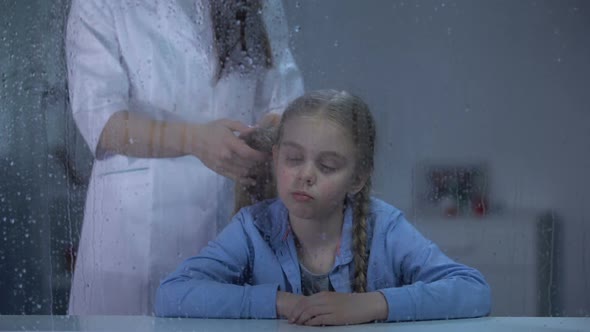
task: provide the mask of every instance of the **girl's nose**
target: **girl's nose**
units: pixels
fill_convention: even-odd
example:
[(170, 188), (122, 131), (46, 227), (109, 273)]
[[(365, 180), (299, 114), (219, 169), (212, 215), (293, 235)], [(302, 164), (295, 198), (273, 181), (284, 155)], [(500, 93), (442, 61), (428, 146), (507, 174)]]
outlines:
[(314, 171), (313, 165), (309, 164), (306, 164), (301, 167), (299, 174), (299, 179), (304, 185), (311, 186), (311, 185), (315, 184), (316, 178), (315, 169)]

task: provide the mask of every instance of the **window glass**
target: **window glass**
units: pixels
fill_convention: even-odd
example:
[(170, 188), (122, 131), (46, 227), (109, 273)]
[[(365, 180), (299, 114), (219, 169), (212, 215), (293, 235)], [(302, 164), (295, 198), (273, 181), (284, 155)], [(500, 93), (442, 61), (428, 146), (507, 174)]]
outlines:
[[(284, 12), (277, 27), (266, 32), (270, 47), (290, 48), (307, 91), (326, 88), (344, 89), (362, 97), (369, 104), (378, 125), (373, 195), (404, 211), (409, 221), (453, 259), (479, 269), (492, 287), (493, 316), (590, 316), (590, 292), (590, 205), (590, 152), (590, 42), (590, 6), (584, 1), (499, 1), (303, 0), (283, 2)], [(214, 32), (202, 33), (201, 28), (228, 17), (201, 14), (211, 7), (192, 1), (170, 1), (162, 8), (126, 1), (83, 11), (85, 21), (71, 23), (72, 35), (66, 38), (69, 10), (74, 7), (69, 0), (0, 1), (0, 267), (0, 315), (66, 315), (84, 227), (91, 227), (84, 219), (85, 206), (104, 213), (100, 231), (127, 232), (127, 237), (108, 238), (87, 247), (101, 251), (111, 249), (122, 257), (129, 254), (126, 241), (141, 239), (139, 253), (158, 253), (146, 263), (87, 261), (113, 272), (110, 280), (119, 280), (118, 272), (145, 269), (154, 275), (139, 287), (152, 295), (159, 279), (190, 255), (182, 241), (205, 243), (226, 225), (231, 216), (233, 182), (214, 177), (175, 176), (193, 167), (207, 169), (192, 156), (181, 171), (161, 161), (156, 165), (136, 151), (135, 157), (123, 158), (115, 151), (102, 150), (94, 125), (104, 126), (117, 107), (149, 113), (158, 121), (185, 121), (203, 123), (226, 117), (252, 125), (262, 117), (255, 109), (254, 69), (283, 61), (259, 46), (265, 27), (238, 7), (235, 25), (226, 26), (235, 38), (214, 42)], [(177, 208), (181, 199), (199, 198), (194, 208), (208, 224), (197, 225), (190, 240), (184, 239), (168, 224), (130, 226), (124, 230), (106, 230), (116, 223), (107, 212), (142, 207), (146, 217), (191, 215), (192, 208)], [(126, 21), (109, 6), (137, 11), (146, 17), (124, 35), (112, 36)], [(205, 102), (206, 96), (240, 90), (239, 97)], [(300, 90), (291, 76), (286, 81), (284, 100)], [(93, 74), (68, 81), (68, 70), (81, 68)], [(193, 182), (210, 189), (190, 195), (183, 191)], [(72, 111), (86, 108), (104, 113), (90, 117)], [(223, 50), (225, 70), (212, 50)], [(156, 34), (154, 44), (133, 42)], [(87, 43), (66, 49), (67, 39)], [(285, 45), (272, 43), (275, 34), (281, 37)], [(99, 93), (79, 92), (93, 85)], [(241, 51), (247, 52), (251, 61), (240, 60)], [(179, 62), (198, 73), (188, 75)], [(84, 62), (86, 56), (96, 56), (97, 62)], [(81, 289), (93, 283), (85, 276)], [(237, 112), (237, 105), (254, 105)], [(180, 110), (197, 109), (192, 116)], [(69, 68), (68, 58), (79, 63)], [(163, 209), (149, 210), (156, 203)], [(85, 293), (90, 299), (101, 294)], [(144, 310), (154, 304), (146, 300)], [(126, 49), (141, 44), (141, 49)]]

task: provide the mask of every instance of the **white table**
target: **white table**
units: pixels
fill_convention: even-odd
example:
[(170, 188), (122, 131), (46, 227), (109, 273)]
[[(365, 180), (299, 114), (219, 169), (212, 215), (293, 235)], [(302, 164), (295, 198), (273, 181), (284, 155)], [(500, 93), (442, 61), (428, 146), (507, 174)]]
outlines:
[(140, 316), (85, 316), (81, 317), (71, 316), (0, 316), (0, 331), (155, 331), (221, 331), (225, 332), (242, 331), (278, 331), (282, 332), (316, 330), (343, 331), (369, 331), (373, 332), (386, 331), (404, 332), (409, 331), (470, 331), (484, 332), (491, 331), (533, 331), (537, 332), (554, 331), (590, 331), (590, 318), (560, 318), (538, 317), (490, 317), (471, 319), (392, 323), (368, 324), (351, 326), (329, 327), (306, 327), (291, 325), (285, 320), (235, 320), (213, 319), (169, 319)]

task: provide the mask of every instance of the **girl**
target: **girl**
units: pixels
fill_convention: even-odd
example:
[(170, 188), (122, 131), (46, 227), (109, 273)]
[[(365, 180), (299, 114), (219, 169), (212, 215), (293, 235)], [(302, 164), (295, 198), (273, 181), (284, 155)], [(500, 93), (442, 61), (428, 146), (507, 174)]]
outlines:
[(225, 318), (287, 318), (292, 323), (308, 325), (336, 325), (368, 322), (458, 318), (484, 316), (490, 312), (490, 289), (483, 277), (478, 271), (455, 262), (444, 255), (437, 246), (422, 236), (395, 207), (370, 196), (375, 140), (375, 126), (368, 108), (363, 101), (345, 92), (320, 91), (307, 94), (293, 101), (283, 115), (272, 152), (278, 198), (266, 200), (242, 209), (227, 228), (198, 255), (186, 261), (159, 286), (155, 309), (158, 316)]

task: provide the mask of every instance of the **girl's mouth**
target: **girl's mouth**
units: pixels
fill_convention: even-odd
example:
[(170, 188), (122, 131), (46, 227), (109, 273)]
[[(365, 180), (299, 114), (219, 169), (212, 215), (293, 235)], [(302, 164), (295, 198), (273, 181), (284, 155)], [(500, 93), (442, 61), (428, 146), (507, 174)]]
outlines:
[(307, 202), (313, 200), (313, 197), (303, 192), (294, 192), (291, 194), (294, 199), (299, 202)]

